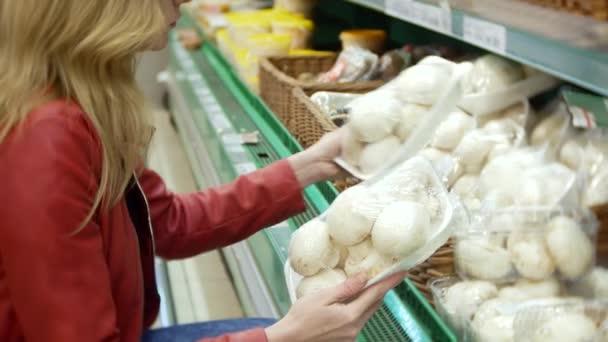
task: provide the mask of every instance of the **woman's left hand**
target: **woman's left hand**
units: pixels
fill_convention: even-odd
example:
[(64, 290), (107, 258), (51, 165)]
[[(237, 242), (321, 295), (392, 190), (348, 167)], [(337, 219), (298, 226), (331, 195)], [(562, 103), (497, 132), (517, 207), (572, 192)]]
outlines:
[(337, 177), (343, 171), (333, 160), (341, 154), (341, 144), (344, 128), (342, 128), (325, 135), (315, 144), (309, 148), (286, 159), (291, 165), (302, 188), (321, 181)]

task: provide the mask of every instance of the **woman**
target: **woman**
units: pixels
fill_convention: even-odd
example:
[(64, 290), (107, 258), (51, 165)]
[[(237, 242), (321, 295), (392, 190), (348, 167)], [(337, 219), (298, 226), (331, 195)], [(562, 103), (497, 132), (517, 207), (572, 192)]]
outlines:
[[(134, 83), (134, 56), (143, 50), (164, 48), (168, 30), (175, 25), (182, 0), (5, 0), (0, 2), (0, 173), (4, 203), (0, 208), (0, 341), (138, 341), (157, 316), (159, 301), (154, 276), (153, 257), (184, 258), (242, 240), (264, 227), (283, 220), (305, 208), (300, 191), (307, 185), (336, 175), (338, 169), (331, 161), (339, 152), (339, 133), (328, 136), (312, 148), (218, 188), (199, 193), (180, 195), (169, 192), (158, 175), (141, 165), (151, 132), (145, 122), (143, 100)], [(204, 341), (351, 341), (380, 304), (384, 294), (404, 277), (399, 275), (368, 289), (362, 290), (366, 280), (361, 276), (297, 302), (285, 318), (269, 327), (254, 328), (245, 322), (226, 323), (224, 328), (188, 327), (146, 333), (143, 340), (179, 340), (179, 336), (189, 341), (214, 334), (233, 331), (245, 326), (252, 329), (208, 339)]]

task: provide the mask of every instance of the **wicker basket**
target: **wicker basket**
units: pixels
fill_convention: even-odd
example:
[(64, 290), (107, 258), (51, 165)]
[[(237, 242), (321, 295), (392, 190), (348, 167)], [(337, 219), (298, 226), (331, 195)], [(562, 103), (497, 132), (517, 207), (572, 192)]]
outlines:
[(569, 12), (575, 14), (587, 16), (595, 18), (599, 20), (608, 20), (608, 0), (525, 0), (524, 1), (537, 5), (549, 7)]
[(261, 97), (275, 114), (292, 133), (291, 124), (291, 113), (292, 103), (294, 100), (292, 92), (294, 88), (300, 88), (308, 95), (318, 91), (353, 92), (358, 93), (365, 92), (377, 88), (383, 81), (354, 82), (344, 83), (329, 83), (307, 82), (298, 80), (297, 77), (303, 73), (307, 73), (318, 74), (330, 70), (336, 61), (337, 55), (329, 56), (297, 56), (275, 57), (263, 59), (260, 64), (260, 89)]

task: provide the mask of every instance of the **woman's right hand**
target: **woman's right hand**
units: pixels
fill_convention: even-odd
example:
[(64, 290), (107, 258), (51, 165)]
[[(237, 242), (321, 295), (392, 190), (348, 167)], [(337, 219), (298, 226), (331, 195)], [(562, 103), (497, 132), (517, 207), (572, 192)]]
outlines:
[(298, 300), (284, 318), (272, 326), (266, 329), (266, 334), (269, 342), (353, 342), (365, 324), (382, 304), (385, 294), (404, 280), (405, 273), (398, 273), (364, 290), (368, 278), (363, 275), (354, 277), (335, 287), (323, 290)]

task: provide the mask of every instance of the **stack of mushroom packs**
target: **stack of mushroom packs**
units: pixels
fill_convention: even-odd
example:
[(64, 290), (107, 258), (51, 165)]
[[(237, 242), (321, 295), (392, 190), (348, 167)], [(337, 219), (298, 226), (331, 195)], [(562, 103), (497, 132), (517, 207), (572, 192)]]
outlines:
[[(602, 326), (608, 311), (608, 306), (594, 300), (608, 296), (600, 282), (608, 282), (608, 271), (595, 265), (597, 225), (596, 219), (590, 211), (582, 207), (580, 161), (572, 156), (588, 153), (580, 144), (575, 146), (581, 154), (564, 149), (568, 128), (567, 115), (558, 110), (531, 125), (531, 113), (524, 113), (524, 105), (507, 109), (481, 124), (479, 118), (475, 118), (476, 127), (469, 130), (447, 158), (452, 168), (445, 180), (451, 190), (469, 209), (471, 224), (454, 232), (454, 264), (458, 276), (435, 280), (431, 286), (438, 310), (463, 340), (516, 342), (523, 341), (545, 342), (564, 341), (603, 341), (599, 336), (607, 331)], [(531, 312), (553, 312), (553, 317), (533, 320)], [(498, 129), (498, 122), (516, 123), (516, 129)], [(600, 307), (603, 315), (588, 315), (587, 307)], [(502, 136), (487, 134), (488, 126), (494, 132), (508, 132)], [(576, 327), (560, 324), (569, 319)], [(521, 329), (527, 329), (526, 338), (522, 337)], [(432, 149), (422, 153), (436, 153)]]

